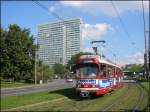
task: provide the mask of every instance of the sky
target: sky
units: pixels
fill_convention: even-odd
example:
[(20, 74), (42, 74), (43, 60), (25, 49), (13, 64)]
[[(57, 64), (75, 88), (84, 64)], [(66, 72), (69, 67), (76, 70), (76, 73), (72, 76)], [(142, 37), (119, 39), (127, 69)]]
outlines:
[[(52, 15), (52, 12), (55, 13), (64, 19), (68, 19), (73, 18), (80, 17), (82, 21), (82, 51), (93, 52), (92, 47), (97, 45), (99, 48), (99, 52), (103, 53), (106, 57), (115, 62), (119, 65), (132, 64), (134, 63), (141, 64), (144, 62), (143, 56), (144, 54), (144, 28), (142, 12), (142, 1), (38, 1), (49, 9), (47, 11), (43, 9), (36, 4), (32, 1), (1, 1), (1, 24), (3, 28), (7, 28), (11, 24), (16, 24), (23, 28), (30, 28), (32, 34), (36, 37), (38, 33), (38, 28), (37, 30), (38, 25), (47, 23), (52, 22), (60, 21), (59, 19)], [(149, 2), (144, 0), (144, 9), (146, 30), (149, 28)], [(93, 44), (89, 43), (94, 40), (104, 40), (107, 42), (102, 45), (102, 43), (98, 44)], [(146, 34), (147, 38), (148, 36), (147, 32)]]

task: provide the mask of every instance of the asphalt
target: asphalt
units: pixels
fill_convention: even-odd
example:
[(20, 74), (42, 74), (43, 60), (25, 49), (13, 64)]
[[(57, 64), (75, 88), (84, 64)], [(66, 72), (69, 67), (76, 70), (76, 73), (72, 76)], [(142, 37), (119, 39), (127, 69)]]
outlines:
[(1, 97), (15, 96), (23, 94), (33, 93), (37, 92), (48, 91), (53, 91), (55, 90), (68, 88), (75, 87), (75, 80), (72, 81), (74, 82), (69, 82), (69, 83), (65, 81), (67, 80), (63, 79), (56, 79), (58, 80), (54, 80), (54, 81), (47, 84), (36, 85), (28, 87), (15, 88), (11, 89), (1, 89)]

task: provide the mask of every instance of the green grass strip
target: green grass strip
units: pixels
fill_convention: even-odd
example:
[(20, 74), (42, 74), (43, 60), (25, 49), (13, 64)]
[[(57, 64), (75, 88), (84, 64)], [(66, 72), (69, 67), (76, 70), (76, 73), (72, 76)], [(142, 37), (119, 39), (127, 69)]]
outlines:
[(150, 82), (140, 82), (148, 92), (150, 88), (149, 89), (149, 84)]
[(1, 98), (1, 109), (8, 109), (17, 107), (22, 106), (28, 105), (41, 102), (45, 101), (49, 101), (55, 99), (63, 97), (67, 95), (68, 97), (68, 95), (73, 92), (69, 92), (73, 90), (74, 89), (62, 89), (64, 90), (59, 90), (51, 92), (41, 92), (28, 94), (16, 96), (11, 96), (3, 98)]

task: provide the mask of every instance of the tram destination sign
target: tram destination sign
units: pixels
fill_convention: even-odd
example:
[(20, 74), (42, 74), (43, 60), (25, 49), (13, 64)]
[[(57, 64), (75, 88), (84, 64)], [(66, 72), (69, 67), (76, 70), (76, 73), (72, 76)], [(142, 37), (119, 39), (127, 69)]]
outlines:
[(95, 61), (91, 60), (80, 60), (80, 63), (93, 63)]

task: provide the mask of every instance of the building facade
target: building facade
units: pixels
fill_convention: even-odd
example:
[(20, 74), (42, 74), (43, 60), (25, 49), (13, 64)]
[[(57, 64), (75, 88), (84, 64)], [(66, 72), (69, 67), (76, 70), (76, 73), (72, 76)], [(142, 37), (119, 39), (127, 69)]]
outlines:
[(38, 46), (39, 44), (38, 55), (39, 59), (43, 61), (43, 63), (44, 63), (51, 66), (55, 64), (55, 63), (66, 64), (71, 58), (71, 56), (79, 52), (80, 52), (81, 48), (81, 19), (79, 18), (75, 18), (73, 19), (65, 20), (60, 22), (56, 22), (47, 24), (41, 25), (38, 26)]

